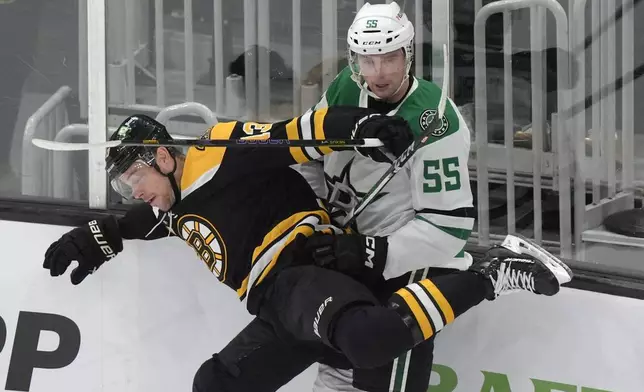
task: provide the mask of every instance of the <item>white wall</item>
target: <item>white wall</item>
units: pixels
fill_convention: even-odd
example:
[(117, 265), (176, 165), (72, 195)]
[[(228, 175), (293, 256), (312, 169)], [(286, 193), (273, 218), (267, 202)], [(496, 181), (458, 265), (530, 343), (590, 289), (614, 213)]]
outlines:
[[(251, 318), (238, 302), (233, 291), (217, 281), (184, 243), (177, 239), (165, 239), (149, 243), (138, 241), (127, 243), (125, 251), (77, 287), (69, 282), (69, 275), (51, 279), (47, 270), (42, 268), (43, 256), (48, 246), (70, 228), (0, 221), (2, 257), (0, 264), (0, 314), (7, 326), (7, 342), (0, 355), (0, 388), (4, 388), (19, 311), (55, 313), (72, 319), (79, 327), (82, 338), (79, 354), (69, 366), (57, 370), (35, 369), (30, 391), (65, 392), (136, 392), (150, 391), (161, 392), (190, 391), (194, 374), (203, 361), (223, 347)], [(301, 391), (313, 382), (314, 374), (309, 371), (282, 390), (290, 392)], [(38, 350), (54, 350), (58, 345), (58, 337), (52, 333), (42, 333)]]
[[(0, 353), (0, 388), (4, 388), (12, 354), (19, 312), (52, 313), (70, 318), (79, 328), (81, 339), (78, 355), (69, 365), (59, 369), (35, 369), (29, 391), (138, 392), (190, 391), (194, 373), (203, 361), (226, 344), (250, 319), (231, 290), (218, 282), (185, 244), (176, 239), (128, 243), (124, 252), (78, 286), (71, 285), (68, 275), (53, 279), (41, 266), (47, 246), (70, 228), (0, 221), (2, 257), (0, 261), (0, 315), (7, 328), (6, 343)], [(523, 294), (484, 303), (446, 328), (437, 339), (436, 367), (432, 383), (441, 385), (430, 390), (436, 392), (584, 391), (641, 392), (644, 388), (644, 337), (640, 331), (644, 321), (644, 302), (636, 300), (568, 289), (555, 298), (539, 298)], [(290, 392), (310, 390), (315, 373), (312, 367), (281, 390)], [(38, 351), (53, 351), (59, 347), (59, 335), (46, 331), (40, 334)], [(563, 383), (558, 388), (535, 386), (532, 379)], [(2, 344), (2, 329), (0, 324), (0, 348)]]

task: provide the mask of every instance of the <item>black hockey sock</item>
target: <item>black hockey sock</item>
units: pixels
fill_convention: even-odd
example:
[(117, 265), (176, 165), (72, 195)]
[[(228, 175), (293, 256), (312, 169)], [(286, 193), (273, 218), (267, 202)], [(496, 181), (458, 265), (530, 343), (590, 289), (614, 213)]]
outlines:
[(374, 305), (357, 305), (342, 312), (335, 321), (331, 339), (332, 345), (341, 351), (351, 362), (357, 368), (372, 368), (382, 366), (401, 355), (413, 347), (415, 343), (409, 328), (397, 313), (390, 308)]
[(390, 307), (398, 312), (412, 333), (415, 345), (430, 338), (456, 318), (485, 299), (486, 287), (490, 282), (483, 276), (473, 271), (462, 271), (429, 279), (425, 279), (409, 285), (399, 290), (389, 299)]

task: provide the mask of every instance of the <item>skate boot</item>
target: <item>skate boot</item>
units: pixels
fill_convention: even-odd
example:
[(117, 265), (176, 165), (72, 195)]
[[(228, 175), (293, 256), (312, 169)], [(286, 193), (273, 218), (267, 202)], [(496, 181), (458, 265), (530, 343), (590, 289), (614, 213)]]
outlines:
[(492, 300), (499, 296), (520, 291), (527, 291), (537, 294), (551, 296), (558, 292), (561, 285), (571, 281), (573, 274), (569, 267), (553, 255), (524, 237), (517, 235), (507, 235), (502, 244), (494, 246), (488, 250), (483, 258), (475, 261), (470, 268), (470, 270), (480, 273), (490, 279), (491, 283), (486, 299)]

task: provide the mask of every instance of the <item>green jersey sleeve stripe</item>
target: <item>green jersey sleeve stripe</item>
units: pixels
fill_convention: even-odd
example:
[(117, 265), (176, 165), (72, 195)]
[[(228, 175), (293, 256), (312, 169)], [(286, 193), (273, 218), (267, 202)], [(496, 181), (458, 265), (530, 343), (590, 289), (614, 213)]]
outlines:
[(420, 215), (416, 215), (415, 218), (438, 228), (444, 232), (452, 236), (460, 239), (466, 241), (470, 236), (472, 230), (468, 229), (459, 228), (443, 226), (437, 225)]

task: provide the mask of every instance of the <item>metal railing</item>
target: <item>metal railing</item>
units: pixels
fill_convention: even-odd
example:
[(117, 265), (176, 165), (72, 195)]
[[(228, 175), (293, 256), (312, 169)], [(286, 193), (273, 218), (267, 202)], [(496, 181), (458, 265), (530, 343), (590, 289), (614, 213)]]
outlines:
[[(78, 159), (81, 153), (87, 156), (87, 152), (80, 151), (74, 152), (52, 152), (38, 148), (32, 145), (31, 141), (33, 137), (52, 139), (58, 142), (70, 142), (75, 138), (79, 138), (83, 142), (88, 142), (89, 128), (88, 124), (67, 124), (66, 111), (64, 121), (55, 121), (56, 117), (52, 114), (52, 120), (46, 121), (48, 114), (56, 112), (61, 107), (61, 103), (70, 91), (68, 88), (63, 88), (56, 94), (38, 111), (28, 121), (22, 148), (29, 147), (28, 153), (23, 155), (23, 194), (75, 200), (81, 200), (81, 186), (87, 185), (87, 180), (75, 172), (73, 161)], [(187, 102), (181, 104), (173, 105), (165, 108), (158, 113), (156, 120), (166, 125), (174, 118), (187, 115), (199, 116), (208, 128), (215, 125), (219, 122), (214, 113), (203, 104), (195, 102)], [(172, 136), (178, 138), (194, 138), (203, 134), (204, 129), (194, 132), (183, 129), (170, 129)], [(116, 127), (109, 127), (106, 131), (108, 137), (115, 131)], [(26, 193), (27, 186), (31, 186), (31, 193)], [(30, 175), (24, 176), (25, 168)]]
[[(478, 243), (487, 246), (490, 240), (489, 195), (489, 179), (488, 172), (492, 166), (507, 171), (508, 204), (508, 228), (511, 233), (515, 231), (515, 203), (509, 201), (514, 200), (515, 174), (517, 167), (526, 168), (525, 162), (532, 162), (531, 170), (525, 170), (532, 178), (534, 210), (534, 239), (539, 243), (543, 242), (542, 213), (542, 178), (545, 174), (553, 179), (552, 186), (560, 192), (560, 228), (561, 251), (563, 255), (569, 254), (571, 243), (571, 217), (564, 212), (571, 209), (570, 191), (571, 169), (567, 139), (562, 131), (567, 129), (565, 116), (553, 116), (552, 127), (556, 136), (556, 151), (548, 153), (548, 159), (544, 159), (544, 130), (546, 126), (544, 107), (543, 59), (540, 53), (545, 47), (543, 36), (546, 15), (544, 10), (549, 10), (556, 19), (557, 47), (560, 52), (557, 65), (557, 113), (561, 113), (567, 109), (569, 101), (569, 66), (567, 58), (564, 54), (568, 53), (568, 24), (565, 9), (555, 0), (501, 0), (485, 5), (477, 12), (474, 25), (475, 47), (475, 100), (476, 108), (475, 119), (478, 208)], [(504, 80), (505, 115), (504, 119), (505, 153), (488, 145), (486, 38), (486, 23), (491, 14), (504, 13), (505, 41), (511, 38), (510, 12), (530, 8), (530, 27), (532, 102), (532, 153), (514, 148), (514, 128), (512, 112), (512, 64), (509, 60), (511, 44), (505, 43)], [(489, 161), (495, 157), (504, 157), (491, 166)], [(517, 160), (523, 160), (524, 164), (517, 165)]]
[[(616, 128), (617, 108), (614, 89), (604, 90), (620, 73), (613, 61), (621, 38), (621, 72), (623, 76), (622, 102), (633, 102), (633, 52), (624, 49), (633, 46), (633, 11), (625, 12), (620, 34), (617, 38), (615, 20), (609, 16), (621, 2), (623, 10), (633, 6), (633, 0), (592, 0), (591, 35), (585, 34), (585, 0), (570, 1), (569, 16), (557, 0), (508, 0), (490, 1), (475, 0), (475, 91), (476, 112), (470, 171), (478, 184), (478, 226), (474, 237), (484, 246), (497, 237), (490, 232), (489, 187), (490, 181), (506, 183), (507, 195), (507, 230), (516, 233), (517, 219), (515, 185), (529, 188), (533, 191), (534, 239), (543, 244), (557, 243), (563, 256), (572, 257), (573, 243), (579, 253), (583, 231), (595, 225), (609, 212), (632, 205), (634, 122), (633, 105), (621, 106), (623, 155), (621, 178), (616, 176), (614, 138), (606, 136)], [(274, 1), (243, 0), (243, 15), (237, 15), (243, 26), (236, 43), (224, 39), (225, 21), (231, 18), (222, 0), (213, 0), (212, 60), (214, 85), (205, 105), (213, 109), (217, 118), (263, 121), (274, 121), (276, 114), (270, 104), (273, 96), (269, 53), (274, 50), (292, 57), (292, 107), (287, 114), (295, 116), (314, 104), (323, 90), (337, 73), (338, 43), (343, 26), (338, 27), (338, 0), (326, 0), (321, 3), (319, 46), (304, 45), (306, 24), (306, 0), (292, 0), (292, 50), (285, 51), (271, 36), (276, 10)], [(514, 146), (514, 102), (512, 58), (516, 33), (513, 34), (512, 15), (523, 10), (530, 10), (531, 92), (532, 150)], [(486, 23), (490, 15), (503, 13), (504, 144), (488, 143), (487, 110)], [(155, 80), (156, 102), (135, 102), (132, 79), (122, 76), (123, 84), (110, 83), (110, 95), (123, 100), (109, 102), (112, 107), (154, 107), (158, 112), (168, 104), (168, 53), (164, 31), (164, 9), (162, 0), (154, 0), (154, 35), (155, 68), (150, 74)], [(193, 32), (193, 0), (183, 0), (183, 16), (184, 99), (191, 102), (195, 97), (195, 69), (202, 65), (193, 62), (195, 40), (204, 39)], [(546, 93), (545, 54), (548, 11), (555, 17), (557, 44), (557, 108), (548, 115), (545, 111)], [(555, 242), (544, 237), (541, 191), (547, 189), (558, 192), (559, 238)], [(433, 0), (432, 5), (432, 21), (432, 38), (434, 46), (441, 44), (451, 26), (452, 0)], [(416, 28), (415, 56), (422, 60), (427, 2), (417, 1), (405, 8)], [(131, 38), (137, 35), (128, 24), (118, 38), (128, 40), (120, 45), (127, 52), (121, 60), (127, 65), (126, 75), (133, 75), (135, 58), (130, 52), (139, 50)], [(244, 76), (228, 74), (225, 57), (235, 45), (244, 47)], [(585, 99), (592, 90), (592, 128), (587, 135)], [(318, 83), (307, 81), (306, 75), (313, 63), (319, 63), (320, 79)], [(570, 87), (571, 69), (568, 53), (572, 53), (577, 84)], [(416, 61), (414, 72), (419, 78), (427, 74), (422, 61)], [(450, 16), (448, 23), (434, 19), (446, 11)], [(587, 139), (592, 141), (592, 152), (589, 157), (585, 154)], [(586, 86), (586, 67), (591, 71), (593, 82)], [(585, 196), (587, 192), (592, 192), (593, 202), (586, 207)], [(441, 64), (432, 55), (432, 72)], [(592, 49), (586, 49), (585, 40), (592, 38)], [(355, 0), (355, 9), (359, 9), (365, 1)], [(314, 59), (310, 54), (311, 50), (317, 51)], [(592, 62), (587, 67), (586, 54)], [(573, 210), (573, 218), (566, 212)]]
[[(53, 165), (56, 169), (53, 180), (53, 193), (52, 197), (60, 199), (71, 200), (81, 200), (81, 184), (87, 185), (87, 178), (83, 181), (74, 169), (73, 160), (83, 156), (86, 163), (89, 155), (84, 151), (67, 152), (69, 151), (53, 151)], [(78, 138), (87, 143), (89, 128), (88, 124), (69, 124), (58, 131), (55, 136), (54, 140), (58, 142), (71, 142), (73, 138)], [(109, 131), (114, 131), (114, 128), (110, 128)]]
[(50, 197), (53, 193), (53, 179), (57, 171), (52, 163), (52, 152), (35, 147), (30, 141), (35, 138), (53, 139), (59, 129), (68, 124), (68, 115), (65, 101), (72, 91), (70, 87), (64, 86), (56, 91), (34, 114), (30, 116), (25, 125), (22, 144), (22, 153), (21, 186), (22, 194), (26, 196), (39, 196)]
[[(573, 88), (574, 101), (578, 104), (590, 101), (590, 108), (573, 108), (575, 130), (574, 141), (577, 161), (584, 162), (583, 173), (575, 178), (575, 240), (579, 259), (583, 257), (585, 231), (598, 228), (606, 216), (616, 212), (634, 207), (634, 143), (634, 40), (634, 0), (578, 0), (573, 3), (571, 14), (571, 43), (575, 57), (580, 64), (585, 65), (586, 51), (591, 50), (591, 81), (590, 94), (586, 82), (586, 66), (580, 66), (580, 81)], [(590, 5), (591, 25), (587, 35), (585, 13)], [(621, 136), (621, 157), (617, 156), (616, 137)], [(621, 46), (621, 71), (617, 66), (617, 50)], [(617, 37), (618, 13), (621, 17), (621, 37)], [(586, 206), (585, 193), (592, 194), (592, 202)], [(621, 92), (621, 114), (616, 98)], [(621, 178), (617, 166), (618, 158), (621, 158)], [(591, 115), (590, 124), (586, 124), (588, 111)], [(591, 147), (587, 148), (587, 139), (591, 140)]]
[[(271, 104), (272, 97), (270, 52), (277, 50), (271, 36), (271, 20), (275, 20), (280, 7), (274, 7), (270, 0), (243, 0), (243, 32), (244, 66), (243, 89), (229, 89), (229, 78), (235, 79), (239, 76), (229, 74), (224, 62), (225, 54), (231, 51), (232, 40), (224, 42), (223, 33), (227, 26), (223, 23), (228, 17), (223, 0), (213, 0), (213, 30), (211, 35), (199, 38), (211, 42), (214, 86), (214, 94), (208, 94), (208, 106), (212, 107), (217, 116), (258, 121), (271, 121), (284, 114), (274, 114)], [(319, 47), (312, 48), (302, 45), (303, 12), (306, 8), (306, 0), (292, 0), (292, 49), (289, 54), (282, 49), (280, 54), (292, 57), (293, 82), (292, 87), (292, 110), (287, 114), (295, 116), (313, 105), (338, 72), (338, 58), (344, 54), (338, 31), (338, 0), (326, 0), (320, 3), (322, 10), (320, 25), (322, 33)], [(112, 54), (120, 58), (111, 58), (111, 81), (109, 91), (110, 105), (132, 105), (143, 99), (135, 94), (133, 80), (138, 65), (136, 56), (142, 49), (135, 44), (140, 34), (136, 29), (136, 23), (127, 23), (118, 31), (110, 29), (110, 41), (120, 47)], [(155, 80), (155, 102), (143, 102), (148, 105), (155, 105), (159, 110), (169, 104), (168, 71), (168, 48), (164, 31), (166, 24), (165, 17), (168, 11), (161, 0), (149, 1), (154, 14), (153, 34), (154, 68), (151, 72), (139, 67), (139, 69)], [(194, 51), (196, 35), (193, 29), (193, 0), (184, 0), (182, 9), (183, 29), (183, 99), (188, 102), (195, 102), (196, 68)], [(418, 1), (412, 8), (408, 7), (407, 11), (415, 24), (417, 41), (415, 49), (416, 58), (423, 59), (423, 32), (426, 24), (424, 2)], [(314, 62), (311, 56), (304, 52), (304, 48), (320, 51), (319, 60), (321, 71), (321, 83), (306, 83), (305, 77)], [(111, 7), (125, 7), (125, 12), (112, 11), (109, 15), (122, 15), (127, 19), (138, 12), (146, 15), (146, 10), (139, 11), (133, 3), (120, 1)], [(431, 6), (435, 9), (449, 9), (449, 0), (434, 0)], [(423, 61), (417, 61), (415, 70), (416, 76), (423, 77)], [(441, 25), (433, 30), (451, 28), (445, 18), (441, 18)], [(434, 31), (436, 42), (444, 39), (447, 33)], [(240, 103), (242, 107), (233, 108), (228, 103), (231, 99)], [(364, 0), (355, 0), (356, 10), (364, 4)], [(432, 61), (441, 67), (442, 61)], [(153, 45), (150, 38), (145, 44)]]
[[(544, 243), (541, 192), (546, 187), (558, 192), (559, 228), (558, 244), (561, 255), (568, 258), (573, 257), (582, 257), (584, 248), (583, 231), (599, 227), (605, 216), (634, 206), (634, 115), (633, 74), (634, 70), (633, 47), (633, 0), (592, 0), (590, 36), (585, 33), (587, 0), (578, 0), (570, 5), (569, 18), (556, 0), (500, 0), (482, 7), (477, 14), (475, 24), (476, 161), (478, 186), (478, 242), (484, 245), (490, 242), (489, 191), (490, 170), (496, 180), (504, 177), (507, 187), (507, 223), (509, 232), (515, 232), (515, 184), (531, 186), (533, 192), (534, 240)], [(511, 49), (512, 31), (510, 12), (530, 7), (530, 35), (532, 99), (532, 151), (514, 147), (513, 128)], [(504, 13), (504, 145), (488, 144), (487, 97), (487, 75), (485, 41), (485, 22), (494, 13)], [(545, 14), (539, 10), (548, 9), (554, 14), (557, 28), (557, 108), (551, 115), (552, 132), (549, 136), (553, 147), (551, 151), (544, 150), (545, 129), (543, 59), (540, 54), (544, 48)], [(621, 134), (618, 130), (616, 89), (621, 79)], [(621, 178), (617, 166), (616, 137), (619, 133), (622, 137)], [(621, 40), (617, 36), (616, 14), (622, 15)], [(621, 48), (621, 78), (617, 75), (617, 48)], [(572, 65), (576, 74), (574, 85), (570, 84)], [(591, 82), (587, 83), (586, 68), (591, 71)], [(585, 196), (592, 193), (592, 202), (587, 205)], [(586, 124), (589, 113), (592, 119), (590, 128)], [(591, 64), (587, 64), (586, 58), (589, 51)], [(532, 178), (531, 184), (527, 183), (526, 177)], [(573, 220), (569, 211), (574, 211)]]

